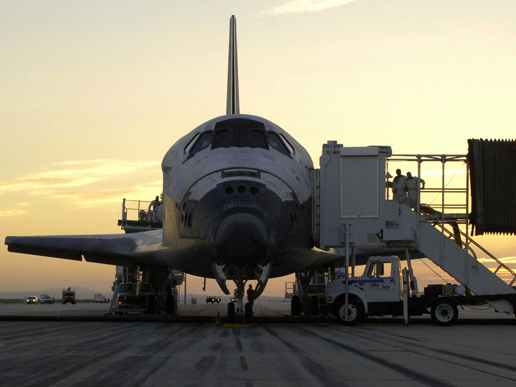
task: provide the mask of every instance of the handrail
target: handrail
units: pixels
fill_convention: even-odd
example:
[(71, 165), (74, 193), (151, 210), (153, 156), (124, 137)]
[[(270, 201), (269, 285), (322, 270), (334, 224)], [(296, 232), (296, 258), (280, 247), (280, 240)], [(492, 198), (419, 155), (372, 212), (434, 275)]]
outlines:
[[(469, 250), (472, 254), (475, 259), (475, 261), (478, 261), (478, 259), (475, 251), (461, 239), (462, 240), (457, 240), (453, 232), (447, 229), (443, 226), (441, 222), (434, 221), (434, 224), (437, 225), (443, 229), (449, 236), (452, 236), (456, 239), (454, 240), (458, 242), (462, 245), (461, 246)], [(462, 232), (461, 230), (457, 228), (457, 229), (461, 234)], [(471, 239), (468, 240), (471, 242)]]
[[(516, 281), (516, 271), (512, 269), (506, 264), (501, 261), (475, 241), (468, 235), (468, 231), (470, 222), (469, 213), (470, 202), (469, 189), (470, 180), (468, 160), (468, 155), (460, 154), (453, 155), (423, 154), (394, 154), (387, 157), (388, 162), (417, 162), (417, 177), (421, 177), (421, 164), (424, 162), (439, 162), (442, 164), (441, 173), (441, 182), (440, 187), (426, 187), (424, 192), (428, 194), (437, 194), (432, 202), (441, 195), (441, 201), (434, 204), (439, 210), (433, 208), (428, 204), (423, 204), (420, 199), (421, 189), (418, 184), (417, 197), (419, 198), (413, 207), (418, 215), (417, 238), (418, 248), (419, 244), (419, 223), (423, 221), (436, 225), (442, 228), (441, 233), (441, 264), (443, 263), (444, 255), (444, 241), (445, 235), (454, 237), (458, 244), (475, 258), (475, 266), (478, 262), (477, 255), (472, 246), (476, 247), (485, 254), (489, 258), (493, 259), (498, 265), (493, 274), (496, 274), (502, 268), (504, 269), (514, 277), (509, 285), (513, 285)], [(466, 178), (465, 187), (447, 187), (445, 183), (445, 165), (449, 162), (460, 162), (466, 164)], [(450, 215), (449, 211), (458, 211), (464, 210), (464, 215), (459, 218), (449, 219)], [(457, 199), (461, 194), (465, 194), (465, 204), (457, 203)], [(458, 228), (459, 224), (465, 225), (466, 233)], [(446, 223), (453, 227), (453, 232), (445, 227)], [(392, 176), (386, 175), (387, 181)], [(447, 202), (445, 202), (445, 196), (447, 196)], [(389, 191), (386, 192), (388, 197)]]
[[(483, 247), (477, 242), (471, 238), (469, 238), (469, 243), (472, 244), (496, 262), (500, 266), (495, 270), (494, 274), (496, 274), (501, 267), (508, 271), (514, 277), (510, 284), (511, 285), (516, 282), (516, 272), (493, 255)], [(466, 246), (466, 243), (461, 240), (459, 241), (463, 247), (467, 247), (469, 251), (471, 251), (474, 255), (476, 261), (477, 259), (476, 254), (470, 246)], [(435, 223), (440, 227), (444, 229), (450, 236), (454, 236), (453, 232), (447, 229), (440, 223)], [(457, 229), (462, 236), (467, 237), (466, 233), (459, 229)]]

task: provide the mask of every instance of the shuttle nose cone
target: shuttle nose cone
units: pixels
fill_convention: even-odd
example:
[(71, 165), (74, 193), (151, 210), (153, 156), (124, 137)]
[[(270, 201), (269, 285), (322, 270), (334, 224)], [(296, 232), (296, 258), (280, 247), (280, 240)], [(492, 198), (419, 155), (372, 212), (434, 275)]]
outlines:
[(225, 263), (240, 265), (244, 265), (262, 262), (265, 259), (267, 250), (267, 231), (264, 225), (260, 219), (253, 215), (244, 213), (233, 214), (224, 219), (220, 225), (217, 232), (215, 241), (218, 257)]

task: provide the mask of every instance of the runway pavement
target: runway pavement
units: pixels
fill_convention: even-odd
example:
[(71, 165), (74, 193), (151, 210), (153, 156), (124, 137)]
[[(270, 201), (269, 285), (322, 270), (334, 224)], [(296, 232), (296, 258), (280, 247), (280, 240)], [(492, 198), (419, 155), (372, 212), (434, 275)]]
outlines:
[[(102, 317), (109, 311), (109, 304), (99, 303), (81, 303), (75, 305), (69, 304), (63, 305), (59, 303), (51, 305), (29, 305), (20, 303), (16, 304), (0, 304), (0, 320), (5, 320), (15, 316), (36, 317), (51, 316), (58, 316), (64, 319), (68, 318), (86, 316), (102, 321)], [(179, 316), (196, 318), (200, 321), (215, 319), (218, 313), (224, 318), (227, 312), (227, 303), (223, 302), (219, 304), (208, 304), (204, 303), (192, 304), (179, 303)], [(494, 312), (492, 308), (480, 306), (474, 309), (466, 307), (463, 309), (459, 308), (459, 322), (484, 321), (495, 323), (516, 323), (516, 319), (513, 314), (509, 315)], [(259, 319), (275, 320), (275, 318), (282, 319), (290, 316), (290, 302), (262, 302), (258, 299), (254, 305), (254, 316)], [(430, 322), (430, 316), (416, 316), (412, 317), (412, 322)], [(389, 322), (389, 316), (380, 320)], [(380, 319), (368, 319), (370, 323)], [(400, 318), (392, 322), (400, 321)]]
[(516, 385), (516, 355), (514, 351), (516, 340), (513, 326), (465, 326), (439, 327), (431, 325), (363, 325), (353, 328), (332, 324), (257, 324), (247, 327), (192, 323), (174, 323), (36, 322), (4, 322), (0, 323), (0, 385), (21, 387), (28, 386), (167, 386), (188, 387), (199, 386), (250, 387), (379, 386), (383, 387), (434, 386), (495, 387)]

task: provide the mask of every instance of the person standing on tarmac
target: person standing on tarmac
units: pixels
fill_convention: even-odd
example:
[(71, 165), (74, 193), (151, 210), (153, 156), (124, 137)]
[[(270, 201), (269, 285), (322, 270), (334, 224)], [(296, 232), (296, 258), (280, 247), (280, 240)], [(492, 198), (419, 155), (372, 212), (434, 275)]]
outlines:
[(248, 287), (247, 294), (248, 301), (253, 307), (255, 296), (254, 298), (255, 292), (255, 290), (253, 289), (251, 284), (249, 284), (249, 289)]
[(174, 314), (177, 315), (178, 311), (178, 292), (175, 280), (172, 285), (172, 295), (174, 298)]
[(425, 181), (416, 176), (416, 177), (412, 176), (411, 172), (407, 172), (407, 179), (406, 184), (408, 191), (408, 196), (412, 207), (416, 207), (419, 202), (419, 201), (418, 189), (421, 184), (421, 189), (425, 189)]
[(407, 187), (406, 183), (407, 181), (407, 177), (401, 174), (401, 169), (397, 169), (396, 171), (396, 175), (393, 180), (392, 186), (393, 200), (398, 200), (402, 203), (406, 201), (407, 195)]

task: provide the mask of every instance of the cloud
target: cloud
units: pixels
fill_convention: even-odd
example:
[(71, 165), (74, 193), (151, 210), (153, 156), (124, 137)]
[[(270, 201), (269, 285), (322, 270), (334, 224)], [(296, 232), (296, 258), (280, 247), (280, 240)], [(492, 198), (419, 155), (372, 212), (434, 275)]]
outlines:
[[(485, 264), (492, 265), (496, 267), (498, 267), (498, 263), (492, 259), (490, 258), (480, 258), (479, 257), (478, 262)], [(516, 264), (516, 257), (505, 257), (497, 259), (506, 264)]]
[(0, 217), (7, 217), (18, 216), (22, 215), (27, 214), (27, 212), (23, 210), (0, 210)]
[[(26, 195), (38, 195), (50, 199), (69, 199), (81, 206), (95, 206), (110, 202), (120, 202), (125, 195), (135, 191), (141, 193), (140, 187), (147, 176), (155, 180), (155, 173), (160, 172), (159, 161), (94, 160), (80, 160), (78, 161), (68, 161), (55, 164), (46, 171), (26, 175), (13, 180), (0, 182), (0, 194), (10, 192)], [(140, 172), (139, 176), (133, 179), (140, 185), (133, 184), (128, 186), (125, 180), (122, 184), (121, 179), (130, 179), (136, 172)], [(121, 186), (123, 183), (125, 187), (123, 191), (115, 187)], [(154, 182), (149, 187), (156, 188)], [(150, 172), (142, 174), (142, 170)], [(23, 202), (19, 205), (28, 205)]]
[(268, 11), (267, 13), (272, 14), (300, 13), (305, 12), (316, 12), (332, 8), (338, 7), (344, 5), (357, 1), (358, 0), (290, 0), (285, 3), (277, 6)]

